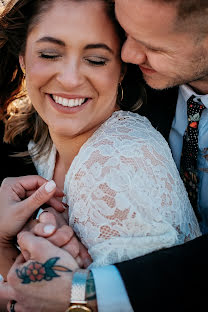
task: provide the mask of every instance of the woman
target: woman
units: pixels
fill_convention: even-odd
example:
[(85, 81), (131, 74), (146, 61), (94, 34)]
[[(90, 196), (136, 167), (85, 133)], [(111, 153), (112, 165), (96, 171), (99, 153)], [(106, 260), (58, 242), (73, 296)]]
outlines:
[[(10, 143), (24, 132), (31, 139), (28, 148), (38, 172), (46, 180), (54, 179), (59, 189), (64, 189), (69, 210), (69, 223), (88, 250), (93, 259), (93, 265), (98, 266), (121, 261), (145, 254), (154, 250), (182, 243), (200, 235), (199, 227), (167, 145), (161, 136), (150, 124), (147, 119), (131, 112), (137, 110), (140, 104), (141, 90), (133, 79), (133, 67), (123, 65), (120, 58), (120, 48), (124, 38), (123, 33), (113, 17), (113, 9), (111, 1), (97, 0), (93, 1), (63, 0), (31, 1), (27, 0), (18, 0), (13, 8), (11, 1), (1, 17), (1, 60), (0, 69), (2, 117), (5, 121), (5, 141)], [(22, 101), (13, 104), (14, 99), (22, 95), (24, 82), (32, 104)], [(18, 154), (24, 156), (28, 152)]]
[[(12, 1), (1, 16), (0, 71), (2, 117), (6, 124), (5, 141), (11, 142), (24, 134), (30, 141), (29, 150), (38, 171), (46, 179), (54, 179), (59, 188), (64, 189), (69, 207), (69, 222), (90, 251), (95, 265), (118, 262), (144, 254), (153, 250), (181, 243), (200, 235), (198, 225), (172, 159), (168, 146), (146, 119), (129, 112), (132, 109), (136, 111), (141, 94), (131, 70), (135, 67), (124, 66), (120, 59), (120, 48), (123, 38), (123, 34), (114, 20), (108, 18), (112, 15), (111, 2), (102, 0), (86, 1), (65, 0), (37, 1), (20, 0), (12, 7)], [(22, 102), (13, 104), (12, 100), (22, 95), (25, 80), (32, 104)], [(124, 90), (123, 97), (120, 86), (120, 82)]]

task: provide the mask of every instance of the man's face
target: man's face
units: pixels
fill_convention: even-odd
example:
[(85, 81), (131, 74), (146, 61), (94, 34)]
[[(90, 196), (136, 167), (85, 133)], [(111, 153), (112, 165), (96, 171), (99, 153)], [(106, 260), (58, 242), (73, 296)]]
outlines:
[(125, 62), (130, 63), (138, 64), (148, 85), (156, 89), (162, 89), (186, 83), (190, 83), (194, 87), (203, 93), (204, 91), (204, 85), (208, 85), (208, 36), (202, 40), (197, 40), (200, 35), (195, 33), (176, 28), (176, 10), (173, 6), (152, 1), (146, 0), (115, 0), (115, 11), (119, 22), (126, 32), (127, 38), (122, 50), (122, 58)]

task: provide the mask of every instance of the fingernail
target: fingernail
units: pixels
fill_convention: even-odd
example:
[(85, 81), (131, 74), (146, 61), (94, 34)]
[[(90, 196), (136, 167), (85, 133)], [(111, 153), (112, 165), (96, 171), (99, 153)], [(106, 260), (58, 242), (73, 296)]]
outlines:
[(55, 227), (54, 225), (46, 225), (44, 228), (44, 233), (46, 234), (50, 234), (54, 231)]
[(0, 273), (0, 283), (3, 283), (4, 281), (4, 279), (2, 275)]
[(56, 185), (54, 181), (52, 180), (48, 182), (47, 182), (45, 186), (45, 190), (49, 193), (53, 191), (55, 189)]

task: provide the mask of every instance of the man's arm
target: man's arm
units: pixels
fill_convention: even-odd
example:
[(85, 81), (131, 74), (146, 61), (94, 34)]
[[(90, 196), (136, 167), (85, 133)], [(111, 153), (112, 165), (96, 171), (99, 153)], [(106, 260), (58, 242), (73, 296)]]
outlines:
[[(208, 236), (205, 235), (182, 245), (160, 250), (144, 256), (124, 262), (119, 263), (115, 265), (122, 279), (120, 281), (114, 270), (109, 269), (114, 266), (109, 266), (92, 269), (95, 284), (98, 308), (98, 311), (107, 312), (110, 306), (113, 307), (110, 311), (131, 311), (131, 305), (134, 311), (159, 311), (164, 312), (174, 311), (179, 311), (183, 312), (188, 311), (192, 308), (196, 311), (202, 311), (199, 309), (206, 305), (207, 299), (206, 285), (204, 288), (204, 281), (208, 281), (208, 271), (207, 267), (208, 259)], [(130, 298), (130, 305), (127, 298)]]
[(124, 281), (132, 306), (135, 311), (187, 311), (191, 309), (198, 311), (203, 311), (199, 309), (206, 306), (207, 296), (206, 286), (203, 285), (208, 279), (208, 271), (207, 267), (208, 259), (208, 236), (205, 235), (182, 245), (161, 250), (132, 260), (117, 264), (116, 265)]

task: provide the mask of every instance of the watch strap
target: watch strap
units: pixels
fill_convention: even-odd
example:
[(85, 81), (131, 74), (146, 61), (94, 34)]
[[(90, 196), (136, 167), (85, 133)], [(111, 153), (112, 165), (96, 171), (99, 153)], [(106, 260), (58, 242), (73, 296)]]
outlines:
[(71, 299), (70, 301), (72, 305), (74, 303), (79, 304), (87, 304), (86, 297), (86, 283), (89, 272), (89, 270), (79, 269), (76, 272), (75, 270), (74, 276), (73, 274), (71, 293)]

